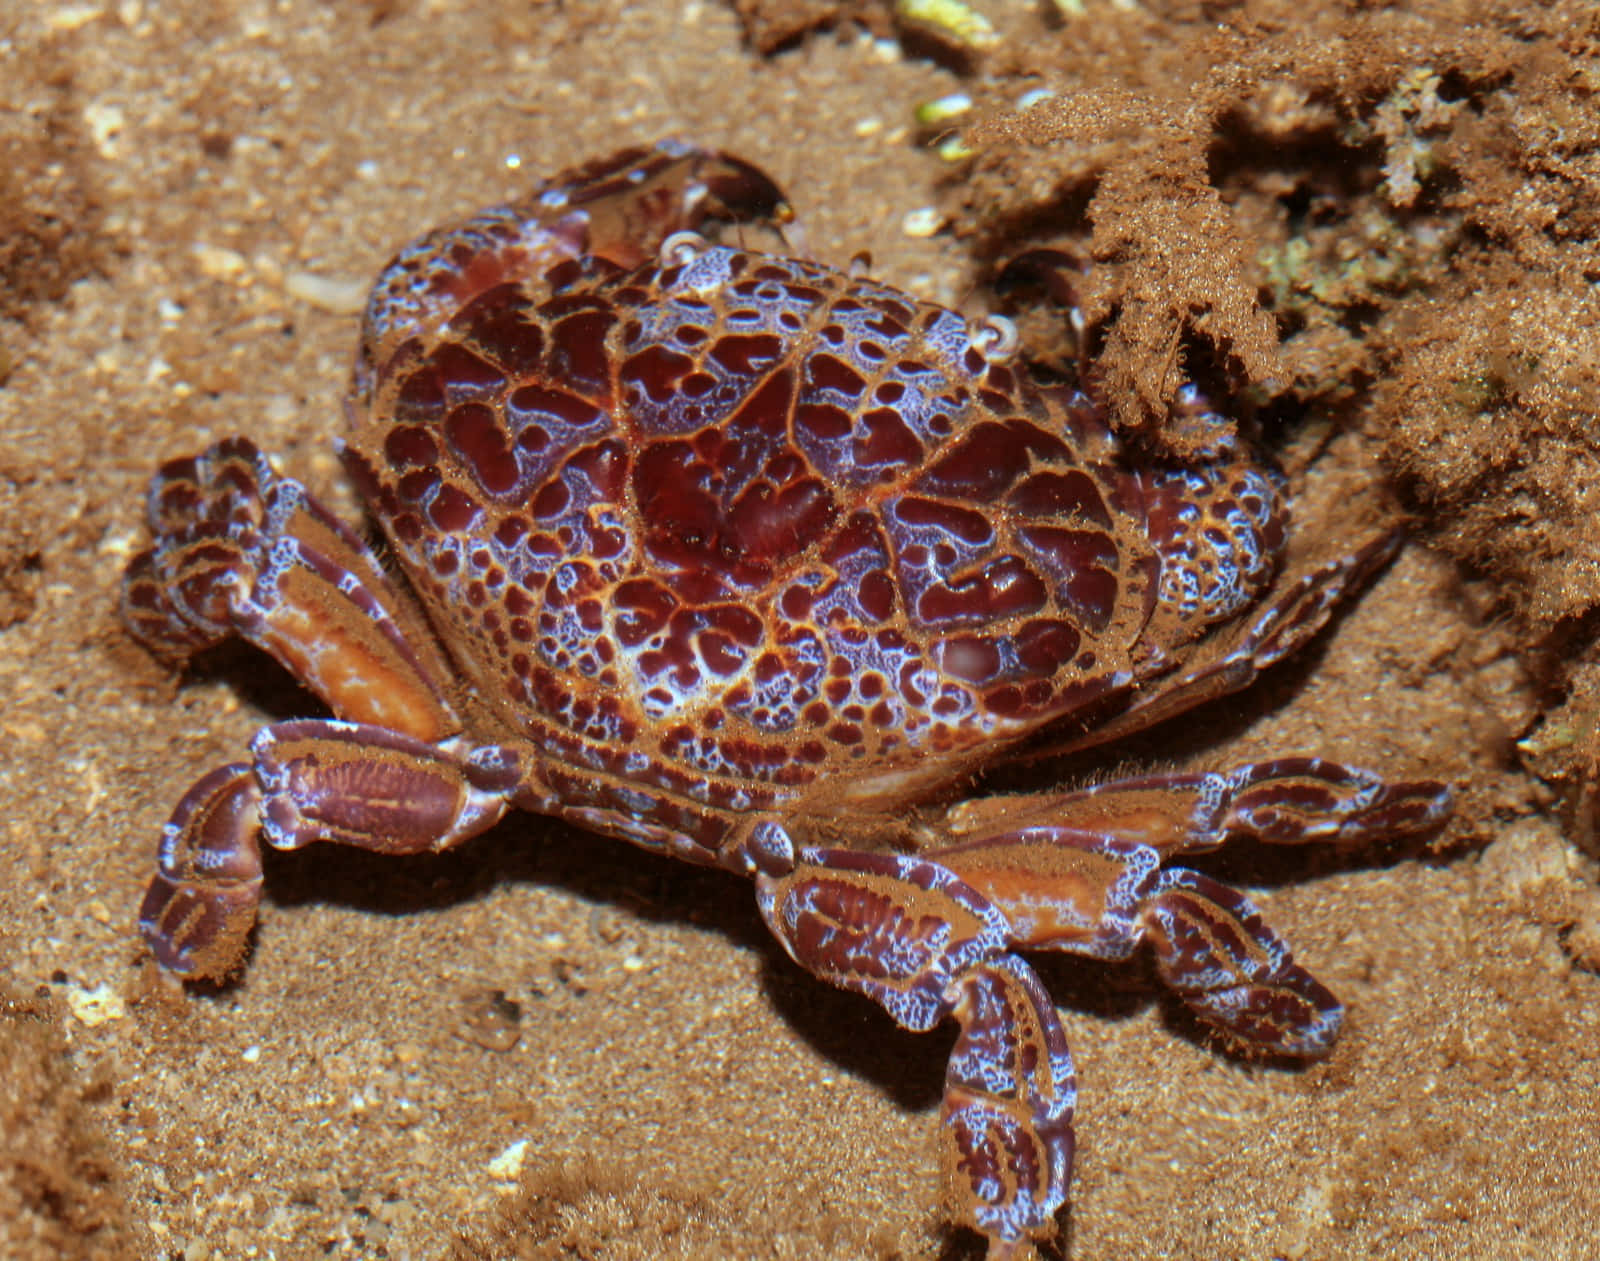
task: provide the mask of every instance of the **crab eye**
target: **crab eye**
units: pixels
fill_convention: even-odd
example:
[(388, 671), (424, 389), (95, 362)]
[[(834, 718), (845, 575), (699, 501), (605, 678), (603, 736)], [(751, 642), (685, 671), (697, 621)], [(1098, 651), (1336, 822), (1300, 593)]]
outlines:
[(708, 248), (709, 244), (705, 238), (693, 231), (681, 231), (670, 234), (662, 241), (658, 255), (661, 266), (683, 266), (691, 262)]
[(1001, 315), (990, 315), (978, 324), (971, 334), (972, 346), (991, 364), (1005, 364), (1014, 359), (1018, 351), (1020, 340), (1017, 328), (1013, 321)]

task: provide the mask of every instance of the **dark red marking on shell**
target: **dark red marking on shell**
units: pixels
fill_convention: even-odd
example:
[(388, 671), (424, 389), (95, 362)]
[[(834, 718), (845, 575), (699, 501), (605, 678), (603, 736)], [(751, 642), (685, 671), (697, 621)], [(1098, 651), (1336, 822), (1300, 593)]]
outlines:
[[(1080, 395), (1037, 393), (1020, 374), (977, 353), (961, 316), (815, 264), (711, 247), (659, 267), (568, 258), (544, 276), (502, 274), (434, 335), (405, 339), (373, 369), (380, 393), (356, 432), (379, 484), (374, 499), (434, 616), (486, 694), (507, 697), (514, 721), (538, 741), (612, 739), (597, 699), (631, 716), (637, 782), (732, 782), (811, 778), (833, 759), (867, 774), (978, 749), (1072, 711), (1103, 676), (1132, 670), (1162, 563), (1144, 534), (1145, 488), (1119, 465), (1110, 435)], [(1215, 562), (1182, 531), (1175, 481), (1149, 481), (1169, 553), (1203, 576)], [(1213, 478), (1215, 517), (1260, 520), (1263, 545), (1274, 521), (1255, 482)]]

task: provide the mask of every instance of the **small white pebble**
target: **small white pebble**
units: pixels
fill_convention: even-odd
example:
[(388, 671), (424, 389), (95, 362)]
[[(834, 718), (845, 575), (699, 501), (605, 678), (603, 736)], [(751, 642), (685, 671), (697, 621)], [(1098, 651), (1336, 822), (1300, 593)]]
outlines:
[(125, 114), (119, 106), (92, 103), (83, 109), (84, 122), (96, 147), (103, 158), (114, 159), (117, 155), (117, 140), (125, 124)]
[(936, 234), (942, 227), (944, 222), (943, 217), (935, 207), (925, 206), (908, 212), (904, 217), (902, 223), (902, 231), (906, 236), (914, 238), (927, 238)]
[(92, 991), (76, 987), (66, 993), (68, 1005), (74, 1016), (85, 1026), (92, 1028), (111, 1021), (123, 1018), (126, 1014), (126, 1007), (120, 995), (107, 983), (103, 982)]
[(241, 1058), (246, 1062), (252, 1064), (259, 1062), (261, 1055), (261, 1046), (253, 1044), (245, 1049), (241, 1054)]
[(495, 1179), (513, 1181), (521, 1176), (529, 1140), (518, 1140), (510, 1145), (486, 1166), (488, 1174)]
[(115, 375), (124, 371), (130, 354), (125, 348), (119, 346), (108, 350), (96, 351), (92, 361), (97, 372), (107, 375)]
[(50, 29), (58, 31), (71, 31), (76, 30), (99, 17), (103, 11), (101, 6), (96, 4), (61, 5), (46, 17), (46, 24)]
[(975, 155), (977, 150), (968, 145), (961, 135), (957, 134), (946, 137), (935, 146), (935, 150), (941, 160), (952, 163), (963, 161)]
[(261, 415), (267, 422), (278, 425), (285, 425), (299, 413), (300, 405), (292, 396), (284, 394), (270, 396), (261, 406)]
[(281, 287), (284, 282), (284, 269), (272, 255), (265, 251), (259, 251), (247, 261), (254, 274), (269, 283)]
[(855, 124), (854, 133), (858, 138), (868, 138), (881, 132), (883, 128), (883, 121), (875, 116), (860, 120)]
[(131, 529), (118, 533), (108, 533), (101, 541), (97, 549), (99, 554), (123, 561), (133, 554), (142, 540), (142, 534)]
[(972, 110), (973, 101), (968, 93), (953, 93), (919, 104), (913, 112), (918, 124), (925, 126), (933, 126), (950, 122)]
[(646, 961), (638, 954), (630, 953), (623, 960), (621, 965), (624, 971), (631, 973), (637, 973), (643, 971), (647, 966)]
[(291, 270), (284, 277), (284, 288), (290, 295), (317, 308), (334, 314), (349, 315), (361, 313), (365, 305), (368, 288), (367, 282), (357, 279), (329, 277), (298, 270)]
[(233, 279), (244, 273), (248, 267), (247, 260), (238, 251), (197, 241), (191, 248), (202, 273), (215, 279)]

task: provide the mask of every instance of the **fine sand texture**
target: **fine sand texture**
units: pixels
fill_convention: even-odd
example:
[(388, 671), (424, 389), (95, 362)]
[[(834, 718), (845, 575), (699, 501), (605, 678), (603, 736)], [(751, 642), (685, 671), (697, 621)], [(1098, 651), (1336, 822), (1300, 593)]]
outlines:
[[(764, 931), (747, 884), (525, 815), (444, 856), (398, 860), (325, 846), (268, 858), (265, 903), (247, 967), (230, 984), (184, 988), (158, 972), (133, 923), (162, 823), (190, 782), (242, 753), (260, 725), (320, 711), (276, 666), (245, 650), (213, 651), (177, 677), (128, 637), (114, 613), (120, 571), (145, 542), (141, 496), (155, 464), (242, 432), (354, 523), (362, 512), (333, 452), (365, 287), (398, 244), (579, 161), (670, 135), (739, 153), (772, 173), (794, 202), (803, 250), (980, 316), (1004, 259), (1043, 245), (1078, 258), (1085, 361), (1117, 425), (1151, 450), (1183, 445), (1164, 425), (1176, 383), (1191, 375), (1252, 422), (1294, 489), (1297, 557), (1349, 544), (1381, 523), (1407, 524), (1406, 548), (1310, 649), (1240, 693), (1110, 751), (1008, 772), (1003, 786), (1040, 788), (1148, 768), (1205, 769), (1300, 752), (1456, 785), (1458, 816), (1440, 838), (1350, 852), (1240, 848), (1204, 865), (1243, 889), (1349, 1011), (1332, 1057), (1298, 1069), (1228, 1055), (1163, 992), (1151, 966), (1039, 958), (1079, 1062), (1078, 1162), (1056, 1255), (1076, 1258), (1585, 1258), (1600, 1235), (1600, 916), (1594, 822), (1600, 759), (1600, 444), (1600, 10), (1575, 1), (981, 0), (993, 31), (915, 23), (879, 0), (240, 0), (0, 0), (0, 1257), (33, 1258), (981, 1258), (984, 1244), (941, 1216), (933, 1137), (951, 1029), (918, 1036), (798, 970)], [(1031, 358), (1059, 365), (1075, 356), (1061, 308), (1021, 289), (1009, 296)], [(967, 111), (914, 111), (956, 92)]]

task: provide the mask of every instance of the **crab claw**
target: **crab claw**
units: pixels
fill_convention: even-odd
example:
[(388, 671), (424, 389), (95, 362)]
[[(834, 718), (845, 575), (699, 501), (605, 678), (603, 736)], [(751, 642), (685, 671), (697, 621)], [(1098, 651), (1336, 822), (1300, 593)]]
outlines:
[(655, 153), (674, 161), (689, 160), (690, 188), (703, 187), (706, 199), (695, 208), (720, 218), (739, 219), (770, 219), (783, 224), (793, 218), (793, 212), (776, 183), (763, 171), (752, 163), (721, 151), (700, 149), (676, 140), (663, 140), (654, 147)]
[(427, 340), (477, 297), (508, 286), (539, 294), (598, 268), (630, 269), (649, 261), (673, 233), (697, 230), (712, 220), (766, 220), (778, 225), (790, 224), (794, 216), (777, 184), (754, 164), (721, 152), (666, 139), (650, 148), (634, 147), (563, 172), (517, 199), (429, 233), (402, 249), (382, 271), (369, 297), (355, 379), (355, 401), (363, 408), (371, 403), (378, 365), (390, 362), (397, 350), (415, 338)]

